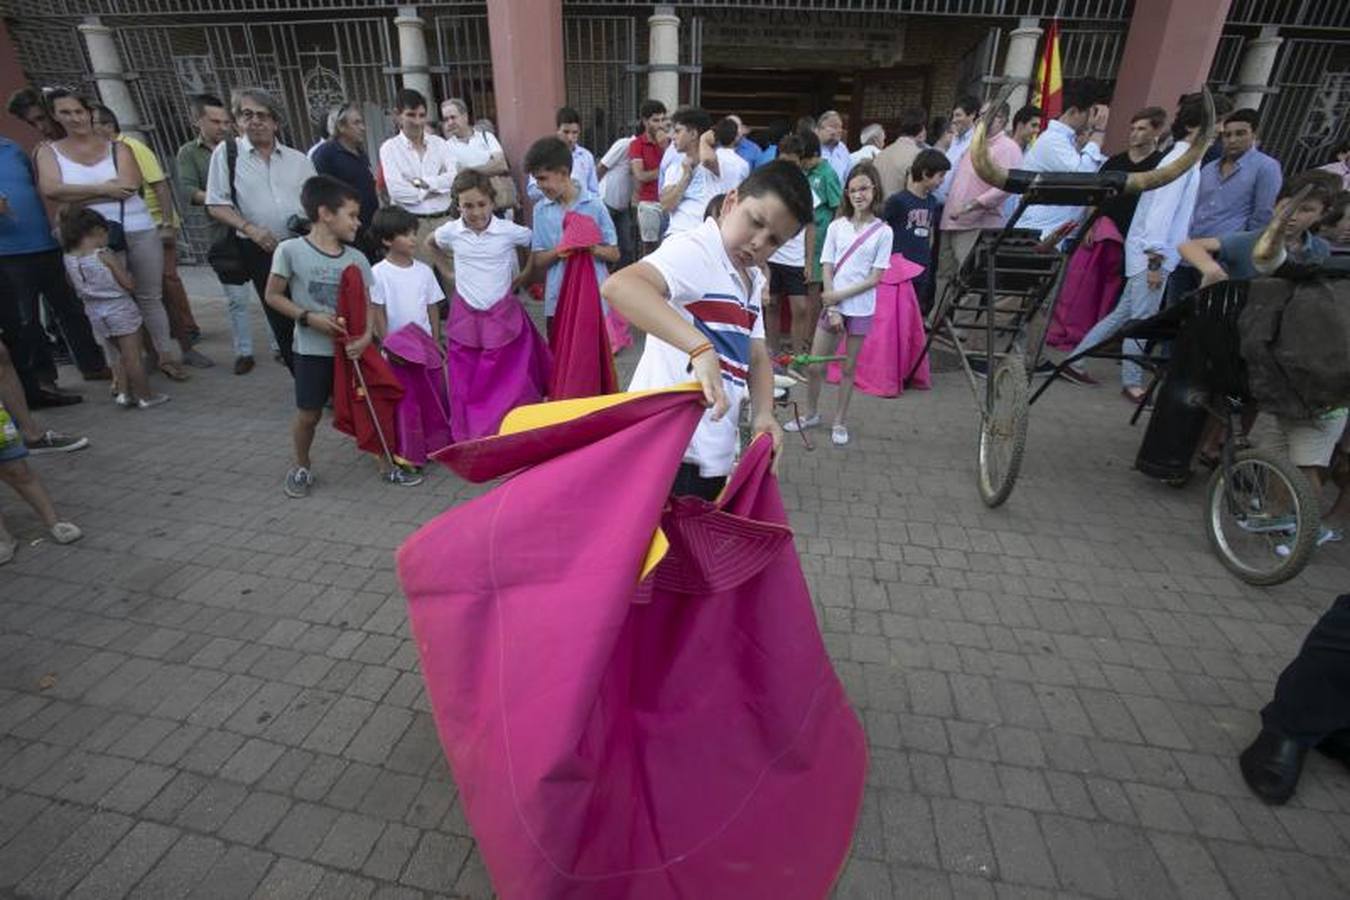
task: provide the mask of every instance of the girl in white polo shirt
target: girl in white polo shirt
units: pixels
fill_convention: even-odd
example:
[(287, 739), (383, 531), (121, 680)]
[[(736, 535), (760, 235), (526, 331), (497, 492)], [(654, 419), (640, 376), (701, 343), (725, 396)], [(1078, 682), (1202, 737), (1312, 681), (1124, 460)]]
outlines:
[[(876, 284), (889, 265), (892, 245), (892, 229), (879, 218), (883, 203), (880, 175), (870, 163), (863, 163), (851, 170), (835, 219), (831, 222), (825, 236), (821, 255), (823, 276), (822, 311), (814, 336), (811, 354), (821, 356), (835, 353), (842, 335), (845, 339), (845, 352), (836, 411), (831, 434), (832, 443), (838, 447), (850, 442), (845, 420), (853, 390), (855, 364), (864, 339), (870, 329), (876, 301)], [(796, 431), (820, 425), (818, 407), (824, 374), (821, 364), (808, 367), (807, 415), (784, 423), (785, 430)]]

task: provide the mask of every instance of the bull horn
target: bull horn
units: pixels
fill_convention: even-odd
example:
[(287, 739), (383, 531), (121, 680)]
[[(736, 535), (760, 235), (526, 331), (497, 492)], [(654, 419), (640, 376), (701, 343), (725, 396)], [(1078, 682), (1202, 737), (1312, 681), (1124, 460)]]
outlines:
[(1207, 87), (1203, 92), (1203, 120), (1196, 139), (1185, 153), (1167, 165), (1150, 171), (1133, 173), (1128, 174), (1125, 193), (1136, 194), (1161, 187), (1175, 180), (1201, 161), (1215, 134), (1215, 111), (1212, 97)]
[(969, 150), (974, 171), (982, 181), (998, 189), (1004, 188), (1008, 179), (1008, 171), (993, 161), (988, 152), (987, 139), (987, 123), (994, 118), (996, 112), (1006, 104), (1014, 88), (1009, 84), (1003, 88), (997, 97), (981, 116), (975, 125)]
[(1286, 225), (1293, 214), (1312, 190), (1312, 185), (1307, 185), (1296, 194), (1281, 202), (1271, 220), (1259, 237), (1252, 250), (1252, 264), (1259, 274), (1271, 274), (1284, 262), (1286, 255), (1283, 234)]

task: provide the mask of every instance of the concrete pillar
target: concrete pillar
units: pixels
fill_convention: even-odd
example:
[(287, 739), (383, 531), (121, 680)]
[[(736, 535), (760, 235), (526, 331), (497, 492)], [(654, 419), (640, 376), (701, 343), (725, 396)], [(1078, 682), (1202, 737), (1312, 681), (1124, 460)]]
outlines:
[(1173, 112), (1180, 95), (1198, 90), (1205, 84), (1232, 0), (1189, 0), (1185, 3), (1175, 3), (1170, 0), (1136, 0), (1117, 77), (1106, 141), (1107, 152), (1118, 152), (1125, 147), (1130, 115), (1139, 109), (1153, 104)]
[(439, 106), (432, 88), (424, 20), (417, 15), (417, 6), (399, 6), (394, 22), (398, 33), (402, 86), (406, 89), (416, 90), (426, 98), (428, 118), (435, 121), (439, 115)]
[(565, 103), (562, 9), (562, 0), (491, 0), (487, 7), (498, 135), (508, 158), (521, 198), (525, 198), (524, 183), (528, 175), (523, 169), (523, 158), (534, 140), (555, 133), (555, 113)]
[(116, 116), (122, 132), (146, 141), (138, 110), (126, 81), (122, 63), (116, 42), (113, 37), (112, 29), (102, 24), (97, 16), (89, 16), (77, 29), (83, 37), (96, 81), (100, 100)]
[(649, 34), (648, 75), (648, 87), (647, 98), (659, 100), (672, 112), (679, 104), (679, 19), (671, 5), (657, 5), (653, 14), (648, 19)]
[(1283, 39), (1278, 36), (1278, 26), (1267, 26), (1262, 28), (1258, 37), (1246, 43), (1236, 81), (1237, 92), (1232, 97), (1234, 108), (1250, 108), (1259, 110), (1273, 71)]
[(1010, 116), (1028, 103), (1031, 95), (1030, 84), (1035, 75), (1039, 44), (1043, 31), (1039, 26), (1039, 20), (1033, 16), (1019, 19), (1018, 27), (1009, 33), (1003, 73), (1004, 83), (1016, 85), (1009, 99)]

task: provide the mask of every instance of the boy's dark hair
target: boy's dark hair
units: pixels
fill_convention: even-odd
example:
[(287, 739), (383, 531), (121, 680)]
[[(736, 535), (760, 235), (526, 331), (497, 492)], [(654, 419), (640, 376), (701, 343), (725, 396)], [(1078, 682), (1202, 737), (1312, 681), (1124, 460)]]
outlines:
[(193, 95), (189, 98), (189, 106), (192, 117), (195, 121), (203, 116), (206, 108), (211, 107), (216, 107), (228, 110), (225, 102), (216, 95), (204, 93)]
[(953, 106), (954, 109), (960, 109), (969, 116), (973, 117), (979, 114), (981, 105), (980, 100), (972, 95), (965, 95), (957, 99)]
[(471, 169), (466, 169), (459, 172), (453, 180), (451, 188), (452, 199), (457, 203), (460, 195), (470, 190), (479, 190), (484, 193), (490, 202), (495, 201), (495, 193), (489, 176), (479, 171)]
[(1350, 210), (1350, 190), (1340, 190), (1331, 200), (1328, 206), (1326, 215), (1321, 224), (1325, 226), (1335, 226)]
[(1259, 114), (1255, 109), (1247, 108), (1240, 108), (1228, 114), (1224, 119), (1224, 124), (1235, 123), (1245, 123), (1250, 126), (1253, 132), (1257, 131), (1260, 119)]
[(71, 251), (90, 233), (99, 229), (108, 230), (109, 226), (108, 220), (98, 212), (88, 207), (68, 206), (61, 212), (58, 223), (61, 243), (64, 251)]
[(1097, 79), (1089, 78), (1078, 78), (1064, 81), (1062, 88), (1062, 109), (1064, 113), (1072, 109), (1087, 112), (1093, 105), (1104, 102), (1106, 98), (1106, 91), (1103, 83)]
[(562, 171), (571, 172), (572, 164), (572, 154), (564, 141), (556, 136), (549, 136), (537, 140), (529, 147), (524, 159), (524, 166), (527, 173), (533, 175), (541, 171)]
[(898, 129), (898, 134), (902, 136), (916, 137), (926, 129), (928, 124), (928, 114), (926, 109), (914, 107), (903, 111), (900, 118)]
[(798, 117), (794, 127), (797, 132), (809, 131), (814, 131), (817, 124), (816, 118), (809, 115)]
[(582, 122), (580, 113), (574, 108), (567, 106), (563, 106), (558, 109), (555, 116), (555, 126), (560, 127), (566, 124), (575, 124), (580, 126)]
[(917, 154), (910, 166), (910, 174), (917, 181), (936, 173), (949, 171), (951, 167), (950, 161), (943, 152), (932, 148), (926, 148)]
[(427, 103), (426, 99), (419, 91), (409, 88), (405, 88), (398, 91), (395, 98), (395, 107), (396, 111), (400, 111), (413, 110), (419, 107), (427, 108)]
[(700, 133), (707, 130), (711, 125), (711, 119), (706, 111), (698, 107), (680, 107), (671, 116), (672, 126), (683, 126), (694, 130)]
[(1341, 154), (1350, 153), (1350, 137), (1348, 137), (1339, 141), (1334, 146), (1333, 144), (1332, 153), (1333, 157), (1339, 157)]
[(751, 172), (737, 189), (738, 198), (744, 199), (771, 195), (779, 198), (801, 226), (811, 221), (813, 206), (810, 186), (805, 175), (798, 166), (786, 161), (775, 160)]
[(310, 222), (319, 222), (319, 209), (325, 209), (335, 213), (348, 201), (359, 203), (359, 196), (353, 187), (334, 177), (327, 175), (315, 175), (306, 180), (303, 185), (300, 196), (301, 206)]
[(643, 101), (639, 108), (639, 117), (644, 120), (656, 115), (663, 114), (667, 112), (666, 106), (661, 101), (653, 99), (648, 99)]
[(44, 106), (42, 95), (36, 88), (29, 86), (14, 91), (8, 99), (7, 110), (11, 115), (20, 118), (24, 118), (30, 109)]
[(800, 135), (794, 133), (785, 135), (780, 139), (777, 145), (778, 155), (780, 158), (785, 155), (793, 155), (800, 159), (803, 155), (804, 147), (804, 143)]
[(116, 133), (120, 133), (120, 124), (114, 112), (108, 107), (101, 103), (95, 103), (91, 105), (90, 112), (96, 118), (102, 120), (103, 123), (111, 125)]
[(1014, 129), (1018, 128), (1034, 119), (1039, 120), (1041, 113), (1041, 109), (1035, 105), (1027, 104), (1018, 110), (1013, 116), (1012, 123)]
[(844, 189), (835, 215), (840, 218), (851, 218), (854, 212), (852, 202), (848, 194), (847, 185), (860, 176), (866, 177), (870, 180), (873, 191), (872, 200), (869, 208), (873, 216), (880, 217), (884, 207), (885, 196), (880, 174), (870, 162), (862, 162), (850, 169), (845, 180)]
[(935, 116), (930, 122), (927, 129), (928, 141), (934, 141), (940, 137), (947, 131), (948, 119), (942, 116)]
[(1325, 210), (1331, 206), (1334, 197), (1342, 191), (1342, 182), (1340, 177), (1330, 172), (1318, 170), (1308, 170), (1285, 179), (1277, 196), (1277, 200), (1292, 197), (1308, 187), (1310, 193), (1303, 199), (1320, 202)]
[(1161, 128), (1167, 122), (1167, 114), (1165, 110), (1157, 106), (1151, 106), (1139, 110), (1131, 117), (1130, 122), (1132, 124), (1137, 121), (1146, 120), (1152, 128), (1156, 130)]
[(725, 193), (719, 193), (710, 199), (705, 208), (703, 216), (704, 219), (711, 218), (720, 221), (723, 205), (726, 195)]
[(717, 146), (726, 147), (733, 147), (739, 136), (739, 127), (735, 120), (728, 117), (717, 122), (713, 129), (714, 141)]
[(370, 224), (370, 231), (375, 240), (381, 244), (400, 235), (417, 232), (419, 225), (419, 221), (416, 215), (397, 205), (390, 205), (379, 208), (374, 214)]
[(821, 156), (821, 145), (818, 137), (812, 129), (807, 131), (798, 131), (797, 135), (802, 141), (801, 159), (817, 158)]
[(1198, 92), (1182, 95), (1178, 103), (1171, 130), (1174, 140), (1183, 140), (1190, 129), (1199, 128), (1204, 122), (1205, 110), (1203, 94)]

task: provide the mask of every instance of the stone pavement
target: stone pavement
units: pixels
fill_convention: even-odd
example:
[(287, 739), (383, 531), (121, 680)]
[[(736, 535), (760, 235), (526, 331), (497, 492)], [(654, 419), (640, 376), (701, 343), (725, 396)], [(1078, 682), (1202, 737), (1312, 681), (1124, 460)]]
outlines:
[[(1312, 756), (1296, 800), (1271, 810), (1247, 795), (1233, 760), (1257, 728), (1257, 712), (1312, 620), (1350, 581), (1350, 548), (1331, 546), (1292, 584), (1261, 590), (1239, 584), (1211, 557), (1200, 528), (1201, 485), (1174, 491), (1130, 471), (1139, 439), (1114, 391), (1057, 386), (1034, 408), (1024, 475), (1004, 509), (985, 510), (973, 486), (975, 411), (959, 373), (938, 375), (936, 389), (890, 402), (858, 399), (853, 446), (789, 447), (781, 482), (830, 650), (866, 725), (872, 756), (867, 796), (838, 897), (1343, 897), (1350, 893), (1350, 774)], [(51, 426), (92, 436), (91, 449), (34, 462), (62, 508), (88, 535), (72, 547), (25, 540), (15, 563), (0, 570), (0, 897), (489, 897), (491, 892), (434, 733), (393, 568), (393, 549), (420, 523), (479, 490), (440, 470), (415, 490), (383, 486), (345, 439), (325, 427), (316, 446), (316, 492), (302, 502), (281, 493), (288, 455), (289, 379), (263, 353), (256, 373), (235, 378), (224, 364), (169, 389), (174, 402), (150, 412), (122, 412), (91, 385), (84, 405), (43, 415)], [(199, 269), (186, 274), (208, 337), (202, 348), (223, 364), (230, 356), (218, 288)], [(31, 514), (3, 497), (10, 525), (31, 540), (39, 533)]]

